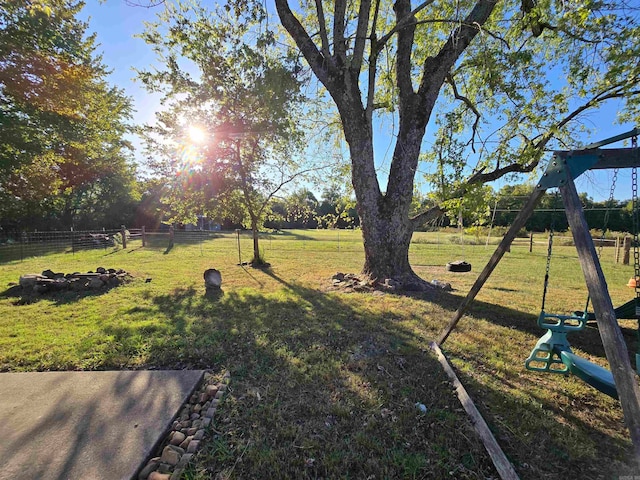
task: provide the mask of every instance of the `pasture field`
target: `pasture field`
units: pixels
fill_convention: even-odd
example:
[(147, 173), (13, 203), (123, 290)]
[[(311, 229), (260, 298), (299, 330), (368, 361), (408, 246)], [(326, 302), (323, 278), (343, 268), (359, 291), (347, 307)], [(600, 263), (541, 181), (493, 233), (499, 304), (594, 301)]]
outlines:
[[(358, 231), (287, 231), (262, 236), (260, 245), (271, 268), (261, 271), (237, 264), (251, 257), (251, 239), (242, 233), (240, 257), (235, 233), (219, 233), (201, 238), (177, 235), (174, 247), (169, 249), (164, 235), (150, 236), (146, 248), (136, 239), (127, 248), (54, 253), (21, 261), (0, 259), (0, 337), (0, 371), (88, 370), (162, 368), (204, 368), (232, 373), (230, 389), (201, 450), (184, 476), (193, 480), (213, 478), (498, 478), (490, 461), (428, 344), (442, 330), (495, 248), (496, 238), (461, 242), (444, 233), (416, 233), (409, 257), (416, 272), (427, 280), (450, 282), (454, 290), (409, 294), (343, 292), (331, 289), (331, 277), (335, 272), (359, 273), (364, 257)], [(618, 402), (571, 377), (525, 371), (524, 361), (542, 332), (537, 326), (546, 261), (546, 240), (540, 236), (530, 254), (528, 239), (519, 239), (500, 264), (443, 348), (522, 479), (596, 479), (638, 474), (626, 466), (631, 446)], [(125, 269), (135, 277), (130, 283), (104, 292), (51, 294), (23, 299), (8, 287), (22, 275), (49, 269), (66, 273), (93, 270), (100, 266)], [(564, 313), (585, 308), (586, 289), (574, 248), (557, 241), (552, 261), (546, 311)], [(602, 263), (614, 305), (621, 305), (636, 294), (626, 286), (634, 267), (614, 263), (612, 248), (603, 248)], [(605, 366), (606, 360), (596, 326), (570, 336), (575, 352)], [(220, 293), (206, 295), (201, 274), (207, 267), (220, 269), (224, 281)], [(632, 355), (637, 345), (635, 320), (620, 322)], [(447, 273), (445, 263), (461, 258), (473, 264), (472, 273)], [(416, 408), (416, 402), (426, 405), (426, 413)]]

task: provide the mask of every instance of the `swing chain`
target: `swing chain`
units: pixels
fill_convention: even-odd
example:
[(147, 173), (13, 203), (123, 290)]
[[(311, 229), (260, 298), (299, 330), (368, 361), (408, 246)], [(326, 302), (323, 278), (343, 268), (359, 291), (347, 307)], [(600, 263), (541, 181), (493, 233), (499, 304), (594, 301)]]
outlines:
[(546, 267), (545, 275), (544, 280), (543, 293), (541, 311), (545, 310), (546, 297), (548, 288), (552, 250), (554, 234), (553, 224), (552, 224), (549, 231), (548, 245)]
[(603, 247), (610, 217), (610, 211), (612, 207), (617, 181), (619, 169), (617, 167), (613, 173), (612, 182), (609, 195), (607, 207), (605, 211), (603, 222), (602, 232), (598, 252), (598, 257), (600, 260), (601, 256)]
[[(638, 228), (639, 226), (638, 211), (639, 207), (638, 202), (638, 180), (637, 167), (632, 167), (632, 221), (634, 250), (634, 275), (636, 299), (636, 316), (640, 318), (640, 252)], [(637, 148), (637, 137), (633, 136), (631, 143), (633, 148)]]

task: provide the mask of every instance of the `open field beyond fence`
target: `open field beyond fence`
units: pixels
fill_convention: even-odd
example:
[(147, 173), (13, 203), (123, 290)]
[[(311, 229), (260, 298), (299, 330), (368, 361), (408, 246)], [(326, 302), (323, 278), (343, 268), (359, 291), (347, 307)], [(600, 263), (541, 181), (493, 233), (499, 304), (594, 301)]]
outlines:
[[(334, 272), (359, 272), (364, 259), (359, 231), (287, 231), (262, 236), (260, 243), (271, 269), (257, 270), (237, 265), (251, 258), (250, 235), (236, 233), (176, 232), (172, 249), (168, 243), (168, 233), (149, 233), (143, 248), (141, 238), (130, 238), (126, 250), (117, 245), (87, 249), (65, 248), (38, 255), (0, 256), (0, 327), (0, 371), (163, 368), (205, 368), (231, 372), (231, 388), (186, 479), (225, 478), (497, 478), (493, 467), (428, 344), (448, 321), (496, 246), (484, 242), (457, 242), (440, 233), (416, 234), (410, 252), (411, 264), (424, 279), (450, 282), (454, 292), (436, 291), (424, 294), (350, 293), (330, 289)], [(519, 239), (502, 261), (470, 310), (443, 348), (522, 479), (594, 479), (639, 474), (625, 466), (630, 445), (618, 403), (573, 378), (525, 371), (523, 363), (542, 331), (537, 328), (546, 260), (546, 237), (540, 238), (529, 253), (529, 239)], [(89, 271), (99, 267), (124, 269), (135, 277), (131, 283), (101, 292), (69, 292), (24, 298), (8, 287), (24, 273)], [(558, 242), (552, 259), (547, 310), (562, 313), (585, 308), (586, 289), (574, 248)], [(620, 305), (636, 295), (626, 286), (634, 267), (614, 262), (613, 248), (602, 248), (602, 263), (614, 305)], [(576, 352), (594, 362), (607, 365), (596, 326), (570, 336)], [(221, 271), (223, 282), (221, 292), (206, 296), (202, 278), (203, 270), (214, 267)], [(447, 273), (445, 263), (462, 258), (474, 265), (471, 273)], [(635, 321), (620, 323), (631, 353), (636, 351)]]

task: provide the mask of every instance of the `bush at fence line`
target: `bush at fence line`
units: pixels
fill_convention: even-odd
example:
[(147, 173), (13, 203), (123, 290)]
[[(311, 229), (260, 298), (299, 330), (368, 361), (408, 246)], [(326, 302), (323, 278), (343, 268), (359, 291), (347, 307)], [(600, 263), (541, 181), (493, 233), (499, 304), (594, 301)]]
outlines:
[[(100, 248), (111, 247), (115, 245), (113, 237), (105, 233), (100, 233), (80, 232), (73, 235), (71, 239), (71, 242), (74, 248)], [(65, 239), (61, 238), (62, 243), (65, 243)], [(53, 243), (57, 242), (54, 238)]]
[(452, 235), (448, 236), (447, 241), (450, 243), (458, 245), (484, 245), (486, 242), (486, 238), (481, 237), (477, 236), (462, 236), (458, 235)]
[[(606, 230), (604, 238), (607, 240), (615, 241), (617, 237), (618, 238), (622, 239), (623, 237), (631, 235), (626, 232), (622, 232), (612, 231)], [(602, 239), (602, 229), (590, 229), (590, 233), (593, 239)], [(608, 244), (614, 245), (613, 241)], [(607, 244), (605, 242), (605, 247)]]
[(121, 248), (122, 246), (122, 236), (121, 232), (114, 233), (112, 237), (114, 241), (114, 246), (117, 248)]

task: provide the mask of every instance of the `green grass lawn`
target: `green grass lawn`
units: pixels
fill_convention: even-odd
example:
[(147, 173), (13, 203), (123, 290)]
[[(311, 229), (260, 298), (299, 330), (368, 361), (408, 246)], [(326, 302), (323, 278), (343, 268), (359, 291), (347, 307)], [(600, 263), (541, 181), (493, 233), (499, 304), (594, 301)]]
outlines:
[[(233, 382), (200, 454), (186, 474), (186, 479), (229, 478), (497, 478), (493, 467), (428, 344), (448, 321), (495, 248), (481, 240), (460, 245), (446, 233), (416, 234), (410, 253), (411, 263), (423, 278), (451, 282), (455, 291), (408, 295), (333, 292), (328, 288), (334, 272), (359, 272), (363, 262), (360, 232), (290, 231), (261, 237), (261, 246), (272, 268), (264, 271), (240, 267), (236, 239), (233, 234), (219, 234), (209, 239), (184, 241), (178, 236), (175, 246), (168, 250), (165, 236), (152, 237), (144, 249), (136, 239), (127, 250), (71, 252), (1, 263), (0, 286), (17, 281), (20, 275), (49, 269), (66, 272), (95, 270), (99, 266), (125, 269), (135, 277), (131, 283), (99, 294), (69, 294), (22, 299), (6, 292), (0, 299), (0, 371), (161, 368), (207, 368), (219, 373), (228, 368)], [(443, 348), (522, 478), (608, 478), (629, 473), (624, 466), (630, 445), (618, 403), (571, 377), (528, 372), (522, 364), (542, 332), (536, 326), (545, 267), (546, 245), (542, 236), (529, 254), (527, 239), (514, 245)], [(547, 310), (561, 313), (584, 308), (586, 291), (574, 248), (559, 246), (552, 261)], [(626, 285), (634, 267), (614, 264), (611, 249), (603, 250), (603, 264), (614, 305), (623, 304), (635, 294)], [(596, 327), (571, 336), (577, 352), (593, 361), (607, 365)], [(221, 271), (224, 285), (219, 295), (205, 295), (202, 272), (211, 266)], [(473, 264), (472, 273), (446, 273), (445, 263), (462, 258)], [(632, 352), (636, 352), (635, 322), (623, 322), (623, 332)], [(251, 240), (245, 233), (241, 238), (241, 260), (250, 260)], [(422, 414), (414, 404), (423, 403), (428, 411)]]

